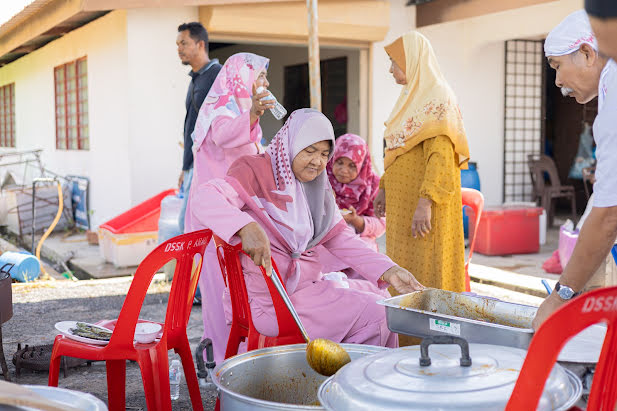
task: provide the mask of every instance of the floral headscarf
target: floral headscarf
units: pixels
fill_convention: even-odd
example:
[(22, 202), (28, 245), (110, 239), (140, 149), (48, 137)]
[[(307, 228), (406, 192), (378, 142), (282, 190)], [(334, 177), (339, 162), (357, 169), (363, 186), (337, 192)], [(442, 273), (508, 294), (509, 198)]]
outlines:
[(194, 154), (204, 141), (214, 119), (219, 116), (226, 116), (235, 118), (250, 110), (251, 104), (252, 88), (256, 78), (260, 72), (267, 68), (270, 59), (250, 53), (237, 53), (228, 58), (217, 76), (200, 109), (192, 136)]
[[(355, 208), (358, 215), (374, 216), (373, 203), (379, 188), (379, 176), (372, 170), (371, 160), (366, 142), (359, 136), (352, 134), (346, 134), (339, 137), (336, 141), (336, 145), (333, 156), (327, 167), (329, 179), (336, 195), (336, 202), (339, 207), (348, 209), (351, 205)], [(338, 181), (334, 175), (332, 169), (333, 164), (341, 157), (346, 157), (354, 162), (358, 171), (358, 175), (352, 182), (345, 184)]]
[(386, 127), (384, 138), (386, 142), (384, 165), (387, 170), (397, 157), (404, 154), (425, 140), (441, 135), (447, 136), (452, 142), (459, 166), (466, 169), (469, 158), (469, 149), (461, 114), (454, 94), (441, 72), (436, 57), (428, 40), (421, 34), (415, 31), (411, 31), (384, 48), (389, 56), (405, 71), (407, 83), (404, 87), (389, 118), (385, 123)]

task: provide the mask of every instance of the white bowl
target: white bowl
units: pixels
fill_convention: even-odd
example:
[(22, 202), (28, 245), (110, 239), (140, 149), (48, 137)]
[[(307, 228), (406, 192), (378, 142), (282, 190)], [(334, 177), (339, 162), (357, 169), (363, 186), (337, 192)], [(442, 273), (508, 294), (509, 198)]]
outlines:
[(154, 323), (143, 322), (141, 323), (137, 323), (135, 331), (134, 339), (139, 343), (149, 343), (154, 342), (156, 338), (161, 329), (161, 325)]

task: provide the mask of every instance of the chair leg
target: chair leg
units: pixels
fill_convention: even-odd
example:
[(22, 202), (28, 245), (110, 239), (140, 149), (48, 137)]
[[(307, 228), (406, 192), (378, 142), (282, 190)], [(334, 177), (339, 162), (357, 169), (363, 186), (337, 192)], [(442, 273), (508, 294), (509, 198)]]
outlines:
[(138, 351), (138, 361), (142, 377), (147, 407), (148, 411), (172, 411), (172, 407), (170, 394), (169, 373), (169, 364), (167, 354), (167, 347), (163, 344), (160, 344), (150, 349)]
[(466, 292), (470, 292), (470, 277), (468, 273), (468, 269), (466, 266), (465, 271), (465, 290)]
[(109, 411), (126, 410), (126, 360), (107, 360), (106, 364)]
[(57, 387), (59, 378), (60, 366), (62, 357), (59, 353), (59, 347), (61, 336), (57, 336), (54, 343), (51, 356), (50, 363), (48, 378), (48, 386), (53, 387)]
[(180, 356), (188, 389), (192, 405), (194, 411), (203, 411), (202, 399), (200, 394), (199, 381), (198, 381), (188, 339), (184, 338), (181, 343), (181, 346), (176, 348), (176, 351)]

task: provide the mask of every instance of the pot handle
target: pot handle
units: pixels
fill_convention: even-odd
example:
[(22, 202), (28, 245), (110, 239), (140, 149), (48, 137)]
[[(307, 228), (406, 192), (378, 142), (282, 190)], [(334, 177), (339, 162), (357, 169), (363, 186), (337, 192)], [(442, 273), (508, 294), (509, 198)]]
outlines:
[(422, 340), (420, 349), (421, 353), (419, 361), (420, 366), (431, 366), (431, 360), (428, 354), (428, 347), (432, 344), (445, 344), (443, 345), (454, 344), (459, 345), (461, 349), (460, 365), (463, 367), (468, 367), (472, 365), (472, 361), (469, 352), (469, 347), (468, 343), (464, 338), (453, 336), (439, 335), (441, 336), (435, 336), (427, 337)]

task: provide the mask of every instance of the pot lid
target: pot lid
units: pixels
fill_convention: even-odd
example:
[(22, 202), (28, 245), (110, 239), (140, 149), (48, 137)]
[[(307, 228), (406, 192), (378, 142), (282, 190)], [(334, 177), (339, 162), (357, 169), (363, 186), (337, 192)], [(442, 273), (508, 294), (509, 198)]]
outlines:
[(607, 330), (606, 324), (595, 324), (585, 329), (568, 341), (567, 343), (559, 354), (558, 361), (576, 363), (584, 363), (588, 364), (597, 363), (599, 359)]
[[(526, 351), (510, 347), (482, 344), (469, 344), (462, 338), (446, 336), (424, 338), (422, 346), (411, 346), (386, 351), (352, 361), (324, 383), (319, 389), (319, 400), (326, 409), (339, 411), (352, 410), (427, 410), (434, 409), (503, 410), (510, 396), (525, 358)], [(556, 364), (549, 377), (537, 410), (567, 409), (580, 398), (582, 386), (577, 377)], [(423, 347), (429, 355), (422, 355)], [(438, 341), (440, 345), (430, 345)], [(471, 364), (466, 363), (471, 358)]]

